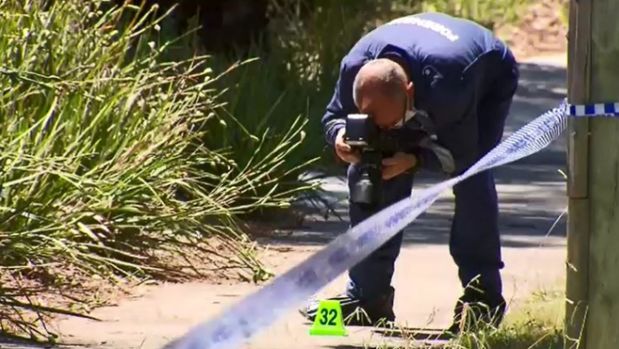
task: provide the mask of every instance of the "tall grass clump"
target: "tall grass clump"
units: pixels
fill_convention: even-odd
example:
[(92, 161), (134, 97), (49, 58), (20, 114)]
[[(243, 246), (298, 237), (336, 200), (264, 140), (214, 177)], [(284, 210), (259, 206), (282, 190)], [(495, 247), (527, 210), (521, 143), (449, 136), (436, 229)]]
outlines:
[[(160, 39), (163, 16), (156, 9), (126, 4), (119, 7), (102, 0), (74, 1), (0, 1), (0, 216), (0, 331), (39, 338), (49, 336), (44, 315), (66, 311), (35, 300), (37, 295), (51, 287), (60, 291), (83, 286), (83, 281), (98, 279), (176, 277), (191, 271), (200, 273), (221, 268), (255, 279), (263, 279), (267, 274), (254, 256), (247, 239), (237, 226), (237, 217), (258, 208), (284, 206), (302, 186), (279, 187), (278, 179), (304, 167), (302, 162), (288, 167), (285, 160), (295, 151), (303, 137), (304, 120), (290, 118), (286, 131), (274, 140), (268, 132), (236, 132), (242, 125), (223, 127), (231, 122), (221, 117), (217, 79), (208, 56), (193, 56), (173, 60), (169, 54), (170, 41)], [(188, 250), (202, 252), (200, 264), (191, 263)], [(168, 260), (182, 260), (180, 266), (169, 268)]]

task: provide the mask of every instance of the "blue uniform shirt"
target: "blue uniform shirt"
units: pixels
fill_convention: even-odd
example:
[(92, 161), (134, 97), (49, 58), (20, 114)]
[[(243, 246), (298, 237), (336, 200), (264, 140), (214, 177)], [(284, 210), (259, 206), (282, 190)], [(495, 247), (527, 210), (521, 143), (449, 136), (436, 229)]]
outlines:
[[(378, 58), (396, 56), (408, 63), (407, 71), (414, 84), (414, 107), (427, 113), (434, 124), (439, 143), (451, 151), (456, 163), (456, 173), (472, 165), (478, 155), (477, 142), (477, 106), (480, 99), (490, 88), (490, 84), (506, 69), (511, 69), (505, 58), (511, 55), (506, 46), (487, 29), (471, 21), (437, 13), (423, 13), (396, 19), (373, 30), (359, 40), (341, 62), (339, 77), (331, 100), (322, 119), (327, 144), (333, 145), (338, 131), (345, 126), (346, 115), (359, 112), (353, 101), (353, 82), (356, 75), (365, 62)], [(424, 152), (417, 154), (425, 168), (439, 169), (436, 159)]]

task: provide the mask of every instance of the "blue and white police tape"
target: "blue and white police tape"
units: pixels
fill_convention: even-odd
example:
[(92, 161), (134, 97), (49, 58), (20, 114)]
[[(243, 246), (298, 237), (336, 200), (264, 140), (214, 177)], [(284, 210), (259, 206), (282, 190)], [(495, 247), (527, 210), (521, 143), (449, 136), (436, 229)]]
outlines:
[(569, 105), (569, 115), (576, 117), (605, 116), (619, 116), (619, 103), (592, 103), (594, 104), (573, 105)]
[(568, 105), (565, 99), (559, 106), (545, 113), (526, 125), (506, 139), (461, 175), (439, 183), (419, 193), (416, 198), (409, 197), (384, 209), (360, 223), (338, 237), (324, 248), (262, 288), (225, 310), (217, 317), (194, 328), (181, 338), (169, 344), (164, 348), (173, 349), (216, 349), (238, 348), (243, 342), (270, 325), (283, 315), (308, 299), (314, 294), (348, 269), (358, 263), (408, 225), (429, 207), (438, 198), (441, 193), (467, 178), (485, 170), (515, 161), (537, 152), (546, 147), (562, 133), (567, 126)]

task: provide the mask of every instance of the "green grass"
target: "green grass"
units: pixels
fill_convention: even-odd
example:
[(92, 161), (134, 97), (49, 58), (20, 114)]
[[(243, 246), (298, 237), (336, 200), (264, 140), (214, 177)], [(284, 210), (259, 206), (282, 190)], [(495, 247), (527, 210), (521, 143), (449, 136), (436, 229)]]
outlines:
[[(564, 339), (563, 331), (565, 302), (564, 291), (562, 287), (554, 287), (547, 290), (537, 291), (524, 301), (513, 304), (501, 326), (497, 329), (481, 324), (478, 331), (472, 332), (465, 332), (458, 337), (450, 340), (445, 344), (432, 347), (443, 349), (564, 349)], [(394, 345), (386, 342), (377, 347), (381, 349), (402, 349), (425, 348), (422, 343), (413, 339), (413, 333), (408, 333), (404, 330), (404, 340), (407, 344), (403, 347)]]
[(563, 349), (563, 328), (565, 297), (563, 291), (557, 290), (536, 292), (523, 304), (516, 304), (514, 311), (507, 316), (502, 326), (498, 329), (489, 329), (476, 333), (467, 333), (453, 343), (448, 349), (472, 348), (481, 349)]
[[(133, 5), (114, 7), (107, 1), (56, 1), (48, 8), (45, 1), (0, 1), (0, 132), (0, 260), (2, 284), (0, 291), (0, 330), (36, 338), (54, 337), (45, 327), (45, 314), (65, 311), (47, 307), (33, 297), (44, 291), (32, 281), (60, 290), (79, 287), (80, 281), (95, 277), (113, 280), (180, 277), (188, 270), (200, 272), (224, 266), (230, 275), (240, 273), (247, 279), (261, 280), (269, 276), (255, 257), (250, 241), (239, 228), (238, 217), (259, 209), (287, 206), (296, 193), (309, 188), (298, 182), (287, 182), (284, 178), (294, 178), (309, 162), (286, 162), (303, 140), (304, 121), (294, 116), (280, 126), (286, 131), (273, 135), (266, 129), (240, 133), (232, 115), (223, 115), (217, 83), (220, 74), (213, 72), (211, 57), (191, 55), (184, 59), (169, 51), (170, 42), (162, 38), (162, 18), (155, 15), (155, 9), (142, 9)], [(199, 265), (191, 264), (181, 269), (170, 267), (167, 260), (184, 259), (188, 250), (200, 250), (210, 256)]]
[(460, 0), (458, 1), (424, 1), (423, 6), (423, 10), (445, 12), (473, 20), (493, 30), (499, 26), (517, 21), (522, 10), (533, 1), (528, 0)]

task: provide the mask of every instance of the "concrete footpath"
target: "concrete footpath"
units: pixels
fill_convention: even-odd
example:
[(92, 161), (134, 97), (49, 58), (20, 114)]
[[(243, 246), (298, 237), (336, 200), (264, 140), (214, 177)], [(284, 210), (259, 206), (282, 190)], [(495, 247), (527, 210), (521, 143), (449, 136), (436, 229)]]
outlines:
[[(565, 141), (562, 137), (541, 153), (496, 170), (500, 200), (503, 253), (506, 266), (503, 271), (505, 296), (511, 303), (527, 297), (533, 292), (544, 287), (551, 287), (562, 281), (565, 257), (565, 216), (554, 224), (566, 208), (565, 180), (558, 170), (565, 170)], [(99, 322), (77, 319), (62, 320), (57, 325), (69, 342), (83, 344), (93, 348), (120, 349), (142, 348), (149, 349), (159, 348), (194, 325), (216, 314), (227, 305), (254, 291), (258, 287), (245, 283), (224, 284), (186, 283), (144, 287), (144, 296), (122, 301), (118, 306), (97, 309), (93, 315), (105, 321)], [(449, 226), (453, 205), (451, 192), (447, 192), (429, 210), (407, 228), (401, 254), (397, 262), (393, 285), (396, 289), (395, 311), (402, 326), (441, 328), (449, 324), (454, 304), (461, 291), (455, 267), (448, 250)], [(508, 135), (544, 112), (558, 105), (566, 94), (564, 58), (560, 57), (541, 63), (523, 63), (521, 84), (506, 130)], [(367, 329), (348, 328), (350, 335), (345, 338), (316, 338), (308, 335), (309, 325), (295, 310), (255, 338), (245, 347), (254, 349), (299, 348), (330, 348), (349, 349), (389, 343), (402, 345), (401, 341), (380, 336)], [(304, 228), (279, 239), (268, 241), (271, 246), (266, 259), (272, 270), (281, 273), (308, 257), (346, 229), (347, 221), (317, 219), (306, 223)], [(340, 212), (346, 214), (344, 181), (332, 177), (324, 182)], [(327, 296), (342, 291), (346, 279), (344, 274), (316, 296)], [(415, 191), (435, 183), (439, 179), (425, 176), (417, 181)]]

